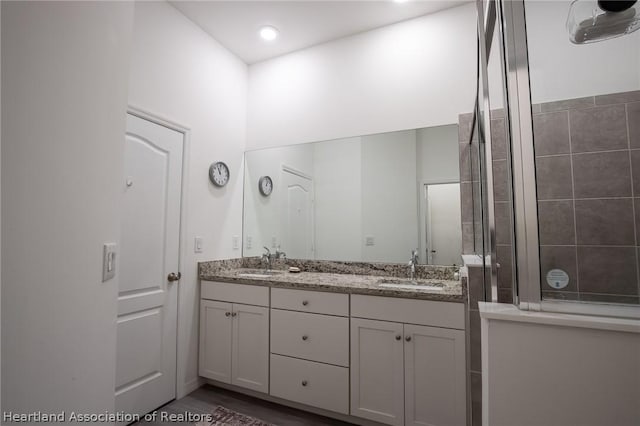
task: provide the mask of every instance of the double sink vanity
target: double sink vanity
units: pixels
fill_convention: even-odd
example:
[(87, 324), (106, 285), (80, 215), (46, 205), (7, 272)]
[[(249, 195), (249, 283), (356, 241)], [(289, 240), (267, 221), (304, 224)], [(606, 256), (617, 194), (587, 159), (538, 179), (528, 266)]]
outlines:
[[(453, 267), (418, 265), (415, 280), (406, 279), (406, 264), (290, 260), (276, 263), (271, 271), (262, 269), (258, 257), (200, 263), (201, 292), (199, 374), (212, 384), (357, 424), (424, 425), (466, 425), (465, 292)], [(288, 266), (297, 266), (302, 272), (288, 272)]]

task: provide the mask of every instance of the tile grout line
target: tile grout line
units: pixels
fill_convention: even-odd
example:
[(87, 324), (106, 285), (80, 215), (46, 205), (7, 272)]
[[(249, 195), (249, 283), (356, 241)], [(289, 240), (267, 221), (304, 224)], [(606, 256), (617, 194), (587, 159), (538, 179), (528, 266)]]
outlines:
[(539, 199), (538, 202), (563, 202), (575, 200), (580, 201), (600, 201), (623, 200), (631, 200), (635, 198), (631, 196), (622, 197), (624, 196), (613, 197), (613, 196), (611, 197), (605, 197), (583, 198), (568, 198), (546, 199)]
[[(638, 254), (637, 222), (636, 215), (635, 204), (635, 199), (632, 198), (633, 225), (634, 227), (634, 239), (636, 247), (634, 251), (635, 256), (636, 260), (636, 284), (639, 296), (640, 294), (640, 264)], [(632, 158), (631, 145), (631, 141), (629, 125), (629, 120), (628, 103), (625, 103), (625, 118), (626, 130), (627, 142), (629, 150), (629, 162), (630, 168), (632, 197), (635, 197), (634, 178), (634, 171)]]
[[(574, 253), (576, 277), (576, 292), (580, 295), (580, 280), (577, 239), (578, 239), (576, 210), (575, 189), (575, 183), (573, 161), (573, 149), (571, 127), (571, 114), (570, 110), (567, 114), (568, 137), (569, 139), (570, 165), (572, 192), (572, 208), (574, 224), (574, 238), (575, 248)], [(595, 105), (595, 96), (593, 99)]]

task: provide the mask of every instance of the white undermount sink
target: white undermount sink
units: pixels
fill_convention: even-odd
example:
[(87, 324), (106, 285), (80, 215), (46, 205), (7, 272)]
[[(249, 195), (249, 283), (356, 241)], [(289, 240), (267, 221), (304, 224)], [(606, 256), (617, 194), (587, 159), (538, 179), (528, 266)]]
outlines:
[(267, 271), (253, 271), (242, 273), (238, 273), (237, 275), (238, 277), (251, 278), (268, 278), (272, 276), (277, 275), (282, 273), (282, 271), (279, 271), (269, 270)]
[(413, 289), (435, 291), (441, 291), (444, 289), (443, 285), (438, 283), (428, 284), (429, 283), (420, 284), (409, 281), (401, 280), (388, 279), (380, 280), (380, 287), (388, 288), (407, 289), (411, 290)]
[(251, 273), (239, 273), (238, 275), (239, 277), (254, 278), (267, 278), (272, 276), (271, 274)]

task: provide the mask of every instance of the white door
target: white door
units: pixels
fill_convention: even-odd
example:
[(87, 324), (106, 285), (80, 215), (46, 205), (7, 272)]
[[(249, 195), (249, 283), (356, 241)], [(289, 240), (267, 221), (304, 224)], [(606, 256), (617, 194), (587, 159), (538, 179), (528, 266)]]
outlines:
[(231, 384), (232, 344), (232, 315), (233, 307), (231, 303), (222, 302), (207, 300), (202, 300), (200, 308), (200, 324), (199, 365), (199, 375), (205, 377), (222, 382)]
[(405, 347), (405, 398), (406, 410), (405, 417), (407, 426), (464, 426), (466, 422), (465, 365), (465, 331), (413, 325), (404, 325)]
[(368, 320), (351, 318), (351, 415), (387, 424), (399, 426), (404, 424), (404, 385), (403, 324), (390, 322)]
[(183, 146), (183, 134), (129, 114), (125, 139), (125, 165), (123, 181), (124, 192), (122, 205), (120, 266), (117, 326), (116, 386), (115, 392), (116, 410), (131, 413), (146, 413), (175, 398), (176, 368), (177, 282), (169, 283), (168, 274), (178, 273), (179, 255), (181, 186)]
[(233, 304), (232, 360), (231, 364), (232, 372), (232, 384), (265, 393), (269, 392), (269, 309), (265, 307), (252, 306), (248, 305)]
[(283, 198), (282, 230), (283, 234), (283, 242), (282, 249), (289, 258), (308, 259), (314, 259), (314, 242), (313, 238), (314, 222), (313, 205), (314, 201), (313, 180), (304, 174), (295, 172), (288, 169), (283, 169), (282, 176)]
[(461, 264), (462, 237), (460, 219), (460, 183), (447, 183), (445, 184), (432, 184), (426, 185), (426, 239), (428, 264), (443, 265)]

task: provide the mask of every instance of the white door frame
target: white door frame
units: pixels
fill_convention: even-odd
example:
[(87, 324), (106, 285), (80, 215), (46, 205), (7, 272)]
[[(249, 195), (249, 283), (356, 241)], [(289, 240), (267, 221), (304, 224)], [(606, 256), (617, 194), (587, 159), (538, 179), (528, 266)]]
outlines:
[(422, 264), (427, 264), (428, 258), (426, 251), (426, 239), (427, 235), (426, 224), (427, 206), (425, 190), (425, 186), (430, 185), (460, 183), (460, 178), (449, 178), (447, 179), (441, 179), (425, 180), (419, 181), (418, 189), (419, 211), (419, 218), (418, 222), (419, 232), (419, 262)]
[[(186, 239), (187, 195), (189, 168), (190, 138), (191, 130), (187, 127), (165, 118), (160, 115), (129, 104), (126, 112), (132, 115), (183, 134), (183, 155), (182, 168), (181, 201), (179, 232), (179, 261), (178, 259), (179, 270), (184, 274), (187, 270), (185, 262), (187, 255), (186, 249), (189, 245)], [(180, 328), (182, 312), (180, 308), (181, 298), (181, 290), (182, 286), (178, 284), (177, 304), (176, 345), (176, 399), (181, 398), (200, 386), (200, 380), (196, 379), (193, 383), (185, 384), (186, 372), (184, 366), (183, 368), (185, 355), (180, 351), (182, 336)]]

